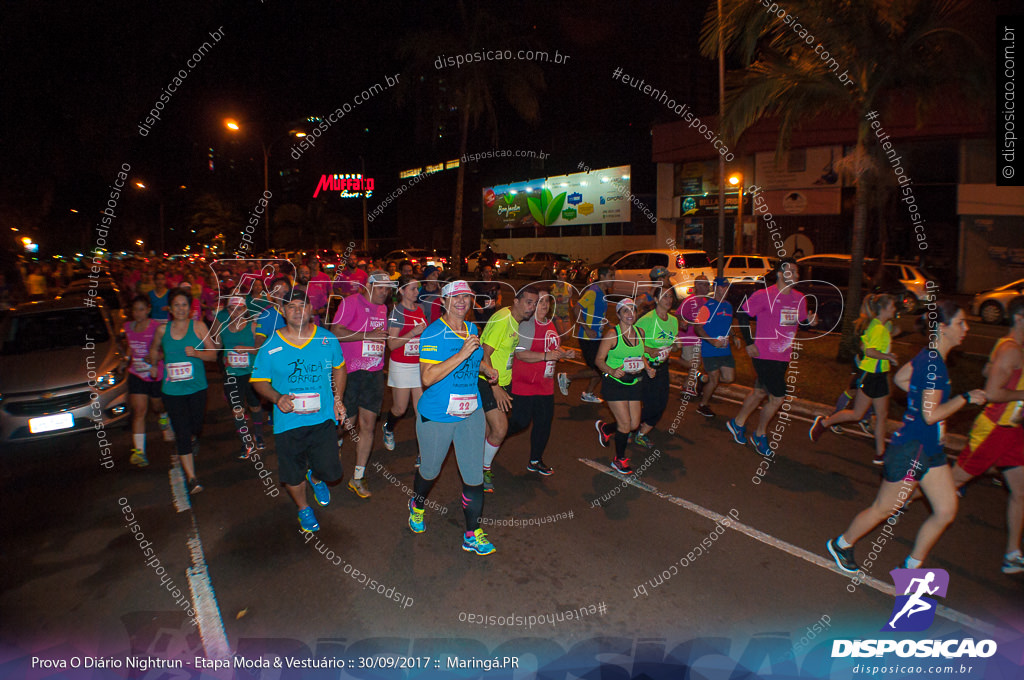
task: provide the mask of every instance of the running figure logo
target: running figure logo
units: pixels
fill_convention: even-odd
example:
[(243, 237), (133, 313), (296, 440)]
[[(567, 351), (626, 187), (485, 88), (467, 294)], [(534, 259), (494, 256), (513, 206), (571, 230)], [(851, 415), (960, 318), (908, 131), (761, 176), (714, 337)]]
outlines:
[(897, 592), (903, 594), (896, 596), (891, 618), (882, 631), (923, 632), (933, 624), (938, 602), (928, 596), (935, 595), (945, 598), (949, 581), (949, 574), (944, 569), (895, 569), (890, 572)]

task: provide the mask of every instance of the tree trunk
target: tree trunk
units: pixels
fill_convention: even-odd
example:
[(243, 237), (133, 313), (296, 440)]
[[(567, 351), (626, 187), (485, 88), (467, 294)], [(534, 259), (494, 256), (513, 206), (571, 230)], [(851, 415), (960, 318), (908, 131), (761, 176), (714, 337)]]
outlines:
[[(851, 264), (848, 293), (842, 323), (842, 335), (837, 354), (837, 361), (849, 363), (859, 351), (859, 338), (855, 336), (854, 325), (859, 316), (862, 297), (863, 264), (866, 235), (868, 200), (868, 189), (864, 170), (860, 170), (856, 179), (855, 206), (853, 224)], [(858, 127), (857, 150), (858, 158), (862, 158), (866, 150), (866, 141), (869, 131), (868, 123), (862, 116)]]
[[(463, 274), (462, 269), (461, 247), (463, 210), (465, 163), (460, 162), (457, 174), (457, 180), (451, 254), (452, 261), (457, 271)], [(461, 125), (461, 134), (459, 154), (460, 159), (464, 157), (466, 153), (469, 125), (469, 106), (464, 101)]]

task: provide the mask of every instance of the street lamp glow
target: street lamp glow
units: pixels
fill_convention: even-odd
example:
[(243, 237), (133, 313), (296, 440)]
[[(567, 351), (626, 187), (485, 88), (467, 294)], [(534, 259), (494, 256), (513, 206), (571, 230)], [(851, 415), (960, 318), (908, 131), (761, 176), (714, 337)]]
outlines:
[(240, 130), (240, 125), (236, 120), (228, 118), (224, 122), (226, 127), (231, 130), (236, 131)]
[(135, 184), (138, 188), (142, 189), (146, 189), (147, 188), (145, 184), (140, 181), (136, 181)]
[(728, 181), (730, 185), (735, 186), (739, 184), (742, 180), (742, 175), (738, 173), (734, 173), (728, 177)]
[(143, 241), (142, 239), (137, 239), (135, 242), (137, 246), (142, 247), (144, 242)]

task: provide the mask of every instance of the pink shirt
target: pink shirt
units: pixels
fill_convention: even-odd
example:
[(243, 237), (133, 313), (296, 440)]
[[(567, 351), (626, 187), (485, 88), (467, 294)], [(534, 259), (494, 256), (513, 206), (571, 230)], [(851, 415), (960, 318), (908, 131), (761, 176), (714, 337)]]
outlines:
[(129, 348), (129, 372), (147, 382), (162, 381), (163, 361), (158, 362), (156, 376), (151, 376), (149, 371), (150, 365), (147, 359), (153, 339), (157, 330), (162, 324), (159, 320), (149, 319), (143, 331), (134, 331), (134, 321), (126, 322), (123, 327)]
[[(371, 304), (362, 294), (348, 296), (342, 300), (332, 323), (354, 331), (385, 329), (387, 318), (387, 308), (385, 304), (377, 305)], [(348, 373), (359, 370), (378, 371), (383, 369), (387, 343), (384, 339), (376, 340), (361, 340), (347, 341), (342, 330), (341, 345)]]
[(748, 298), (742, 310), (757, 321), (754, 335), (755, 345), (760, 358), (788, 362), (791, 357), (791, 344), (798, 328), (798, 323), (808, 319), (805, 296), (790, 286), (781, 295), (777, 286), (773, 285), (765, 289), (759, 290)]
[(311, 277), (307, 286), (307, 297), (313, 309), (316, 310), (327, 306), (328, 299), (331, 291), (331, 278), (323, 272), (319, 272)]
[(699, 323), (698, 316), (700, 309), (706, 305), (708, 301), (708, 297), (703, 295), (691, 295), (684, 300), (677, 311), (679, 318), (686, 321), (690, 324), (685, 330), (681, 330), (677, 338), (677, 342), (682, 345), (691, 345), (695, 346), (700, 344), (700, 339), (696, 332), (696, 325)]
[(334, 281), (337, 292), (343, 295), (352, 295), (357, 293), (361, 293), (368, 280), (368, 273), (362, 269), (358, 268), (350, 272), (347, 268), (343, 268), (335, 274)]

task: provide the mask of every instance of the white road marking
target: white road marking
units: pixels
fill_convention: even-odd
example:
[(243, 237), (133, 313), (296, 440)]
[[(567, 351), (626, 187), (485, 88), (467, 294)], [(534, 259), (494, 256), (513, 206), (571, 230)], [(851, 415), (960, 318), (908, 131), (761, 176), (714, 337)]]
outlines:
[[(761, 531), (692, 502), (660, 491), (651, 485), (621, 474), (602, 464), (586, 458), (578, 458), (582, 463), (658, 497), (704, 517), (717, 523), (722, 523), (724, 519), (729, 519), (729, 528), (744, 534), (756, 540), (820, 567), (849, 578), (851, 576), (842, 571), (830, 560)], [(1009, 639), (1013, 637), (1013, 633), (943, 605), (938, 605), (936, 613), (951, 621), (994, 637)], [(859, 582), (887, 595), (895, 597), (895, 587), (868, 575)]]
[[(191, 518), (192, 526), (187, 543), (191, 557), (192, 566), (186, 569), (186, 577), (189, 587), (200, 634), (206, 657), (212, 659), (228, 659), (231, 655), (221, 614), (210, 578), (194, 512)], [(176, 461), (168, 474), (174, 505), (178, 513), (193, 510), (180, 463)]]

